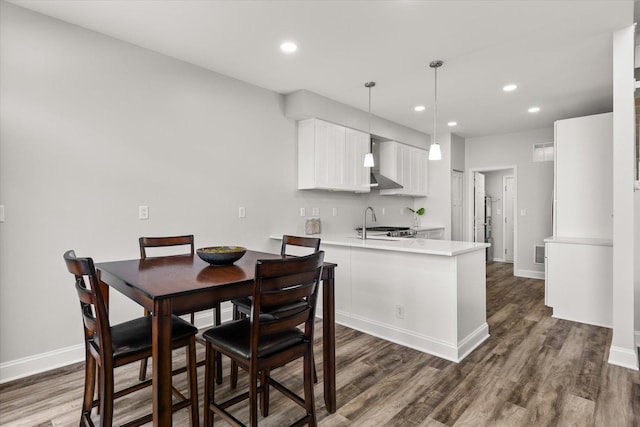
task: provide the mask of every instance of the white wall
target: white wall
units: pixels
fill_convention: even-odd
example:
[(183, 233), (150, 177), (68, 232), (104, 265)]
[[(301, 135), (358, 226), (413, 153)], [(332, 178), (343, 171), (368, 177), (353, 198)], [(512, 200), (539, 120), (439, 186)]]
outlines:
[(640, 307), (634, 304), (634, 287), (638, 280), (634, 276), (640, 255), (635, 251), (634, 228), (640, 226), (640, 212), (635, 210), (634, 191), (634, 142), (635, 138), (634, 83), (634, 25), (617, 31), (613, 35), (613, 213), (613, 333), (609, 359), (609, 363), (638, 369), (638, 362), (634, 331)]
[(465, 140), (461, 137), (455, 134), (451, 134), (451, 166), (452, 170), (465, 171)]
[[(0, 203), (6, 207), (6, 221), (0, 225), (0, 380), (54, 367), (46, 364), (57, 355), (60, 363), (69, 362), (66, 348), (78, 349), (82, 341), (81, 321), (73, 282), (62, 261), (63, 251), (73, 248), (80, 255), (103, 261), (138, 257), (138, 236), (195, 233), (197, 246), (234, 243), (265, 251), (270, 248), (269, 233), (302, 232), (304, 218), (299, 217), (299, 207), (319, 207), (325, 231), (351, 231), (361, 220), (362, 209), (370, 204), (377, 210), (379, 223), (411, 225), (411, 215), (401, 215), (402, 207), (413, 204), (413, 198), (296, 190), (296, 122), (283, 116), (283, 98), (278, 94), (0, 1)], [(114, 292), (111, 315), (114, 323), (141, 314), (141, 309)], [(138, 205), (149, 205), (150, 219), (144, 222), (137, 219)], [(238, 206), (246, 206), (247, 218), (238, 219)], [(330, 217), (331, 207), (338, 208), (338, 217)], [(386, 206), (387, 216), (379, 213)]]
[[(543, 277), (545, 267), (534, 263), (534, 245), (544, 245), (543, 239), (552, 235), (552, 214), (553, 162), (532, 162), (533, 143), (553, 142), (553, 128), (545, 128), (514, 133), (473, 138), (466, 139), (466, 173), (471, 169), (494, 169), (514, 165), (517, 169), (517, 250), (517, 257), (514, 263), (514, 273), (519, 276), (536, 277)], [(527, 215), (520, 215), (523, 209)]]

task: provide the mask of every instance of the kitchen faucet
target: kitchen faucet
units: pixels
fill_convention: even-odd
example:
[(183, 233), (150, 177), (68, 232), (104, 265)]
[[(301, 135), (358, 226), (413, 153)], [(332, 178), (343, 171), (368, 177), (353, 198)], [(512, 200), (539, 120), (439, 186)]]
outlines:
[(365, 208), (364, 213), (363, 211), (362, 231), (362, 241), (366, 240), (366, 214), (369, 209), (371, 212), (373, 222), (377, 221), (375, 213), (373, 208), (369, 206), (370, 207)]

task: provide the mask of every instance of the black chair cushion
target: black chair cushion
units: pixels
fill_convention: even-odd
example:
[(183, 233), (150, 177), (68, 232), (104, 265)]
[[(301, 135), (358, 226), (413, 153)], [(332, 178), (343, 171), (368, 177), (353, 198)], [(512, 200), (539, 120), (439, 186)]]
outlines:
[[(151, 350), (152, 344), (152, 316), (146, 316), (118, 324), (111, 327), (113, 354), (114, 358), (118, 358), (139, 352)], [(174, 341), (196, 335), (198, 331), (196, 327), (176, 316), (172, 316), (172, 340)], [(91, 343), (97, 350), (97, 344), (93, 341)]]
[[(227, 322), (219, 326), (211, 328), (203, 333), (203, 337), (207, 340), (214, 343), (226, 352), (234, 354), (246, 359), (250, 359), (250, 321), (248, 317), (243, 319)], [(305, 340), (303, 332), (297, 328), (293, 328), (282, 332), (267, 336), (261, 338), (258, 345), (258, 358), (266, 357), (301, 343)], [(260, 317), (260, 321), (268, 321), (274, 317), (263, 313)]]

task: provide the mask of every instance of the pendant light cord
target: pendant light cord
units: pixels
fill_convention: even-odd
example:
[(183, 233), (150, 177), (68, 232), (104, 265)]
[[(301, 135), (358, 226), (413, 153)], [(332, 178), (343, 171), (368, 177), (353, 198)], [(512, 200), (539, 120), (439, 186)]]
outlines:
[(371, 124), (372, 120), (371, 109), (371, 88), (375, 86), (376, 84), (375, 82), (371, 81), (365, 83), (365, 87), (367, 87), (369, 91), (369, 103), (368, 107), (369, 123), (369, 135), (371, 135)]
[(433, 143), (437, 143), (437, 72), (438, 66), (435, 66), (434, 69), (434, 106), (434, 134)]
[(434, 79), (434, 124), (433, 133), (434, 135), (433, 139), (432, 144), (437, 144), (437, 139), (436, 141), (437, 135), (437, 71), (439, 67), (443, 65), (443, 60), (436, 60), (431, 62), (430, 62), (429, 66), (434, 69), (434, 74), (435, 72)]
[(368, 88), (369, 92), (369, 102), (368, 106), (369, 130), (369, 135), (371, 135), (371, 87), (369, 84)]

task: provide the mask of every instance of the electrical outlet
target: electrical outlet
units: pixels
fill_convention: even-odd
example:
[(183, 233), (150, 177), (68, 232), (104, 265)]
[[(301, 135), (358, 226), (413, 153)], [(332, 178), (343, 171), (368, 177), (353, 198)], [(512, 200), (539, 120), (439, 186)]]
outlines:
[(405, 313), (405, 309), (404, 305), (398, 304), (396, 304), (395, 308), (396, 318), (400, 319), (404, 319)]
[(316, 217), (320, 215), (319, 211), (320, 212), (318, 207), (314, 207), (313, 209), (312, 207), (312, 214), (315, 218)]
[(149, 218), (149, 207), (145, 205), (141, 205), (140, 207), (139, 205), (139, 214), (138, 218), (141, 220), (148, 220)]
[(245, 207), (239, 207), (238, 212), (239, 219), (240, 218), (245, 218), (246, 216), (246, 211)]

